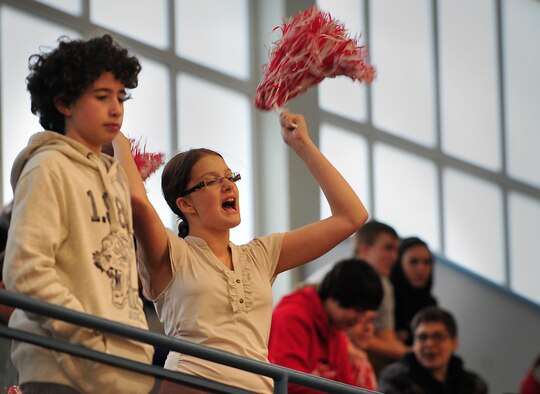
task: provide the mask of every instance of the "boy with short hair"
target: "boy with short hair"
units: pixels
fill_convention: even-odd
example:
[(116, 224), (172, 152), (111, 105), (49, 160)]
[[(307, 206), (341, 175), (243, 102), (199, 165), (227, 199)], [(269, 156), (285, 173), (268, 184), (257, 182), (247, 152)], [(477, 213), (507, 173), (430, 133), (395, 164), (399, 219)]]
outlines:
[[(356, 374), (360, 373), (350, 360), (349, 345), (344, 332), (372, 314), (380, 305), (383, 295), (381, 282), (375, 270), (365, 261), (354, 259), (347, 259), (339, 262), (326, 274), (320, 286), (306, 286), (284, 297), (276, 307), (273, 312), (269, 343), (269, 359), (272, 363), (355, 386), (360, 383)], [(288, 392), (305, 394), (319, 392), (290, 383)]]
[[(101, 153), (102, 146), (111, 142), (119, 132), (122, 125), (125, 101), (129, 96), (126, 90), (136, 88), (141, 67), (137, 59), (113, 41), (110, 34), (86, 40), (61, 39), (57, 48), (47, 53), (36, 54), (31, 57), (27, 87), (31, 95), (31, 108), (46, 131), (35, 134), (14, 162), (11, 181), (14, 192), (14, 203), (5, 260), (4, 277), (7, 289), (44, 301), (146, 330), (147, 325), (138, 291), (129, 190), (125, 173), (114, 158)], [(152, 387), (153, 379), (106, 365), (17, 341), (13, 346), (12, 358), (19, 372), (21, 386), (24, 393), (74, 393), (115, 392), (148, 393)], [(11, 327), (85, 346), (92, 349), (150, 364), (152, 353), (152, 346), (16, 309), (10, 320)]]
[(355, 234), (355, 257), (367, 261), (377, 272), (381, 279), (384, 293), (383, 300), (380, 307), (377, 311), (375, 322), (375, 334), (369, 345), (368, 355), (377, 375), (383, 367), (400, 358), (410, 349), (397, 338), (395, 329), (394, 310), (395, 304), (393, 287), (389, 277), (391, 270), (397, 259), (398, 255), (399, 238), (395, 229), (388, 224), (373, 220), (363, 225)]
[(406, 354), (401, 360), (386, 367), (382, 372), (379, 382), (379, 390), (387, 394), (418, 393), (448, 393), (471, 394), (487, 394), (488, 390), (486, 383), (479, 375), (465, 369), (462, 359), (454, 354), (458, 347), (457, 326), (455, 319), (451, 313), (435, 306), (429, 306), (416, 313), (411, 324), (411, 328), (414, 335), (413, 344), (413, 352)]

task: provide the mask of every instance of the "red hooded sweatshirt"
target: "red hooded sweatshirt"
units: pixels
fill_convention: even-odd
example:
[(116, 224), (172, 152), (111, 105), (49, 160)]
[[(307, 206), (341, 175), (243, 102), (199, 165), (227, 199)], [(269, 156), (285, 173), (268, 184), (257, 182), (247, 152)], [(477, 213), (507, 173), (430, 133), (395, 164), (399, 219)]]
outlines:
[[(322, 302), (314, 288), (308, 286), (282, 298), (273, 313), (269, 342), (269, 362), (307, 373), (313, 374), (344, 383), (354, 385), (354, 378), (349, 360), (346, 337), (338, 328), (330, 324), (323, 308)], [(289, 393), (293, 394), (300, 393), (320, 393), (318, 391), (289, 383)]]

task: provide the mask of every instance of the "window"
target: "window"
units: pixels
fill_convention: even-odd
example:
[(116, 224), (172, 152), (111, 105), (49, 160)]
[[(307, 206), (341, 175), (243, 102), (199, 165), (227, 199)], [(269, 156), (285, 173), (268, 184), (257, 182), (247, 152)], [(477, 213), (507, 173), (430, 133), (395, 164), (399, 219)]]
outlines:
[(429, 1), (399, 2), (387, 0), (370, 1), (370, 48), (371, 60), (377, 69), (376, 81), (373, 85), (373, 122), (377, 128), (430, 147), (436, 145), (435, 120), (435, 102), (433, 48), (433, 34), (430, 16), (431, 9)]
[[(361, 199), (368, 210), (370, 209), (369, 193), (367, 144), (363, 137), (339, 128), (324, 123), (321, 128), (320, 137), (320, 148), (323, 153), (342, 174), (349, 183), (353, 189)], [(325, 197), (321, 191), (321, 218), (330, 216), (330, 209)]]
[(92, 0), (89, 1), (90, 7), (90, 17), (93, 22), (115, 32), (121, 33), (145, 43), (165, 50), (169, 46), (168, 37), (168, 12), (166, 0)]
[[(169, 159), (172, 150), (170, 136), (172, 132), (170, 100), (170, 92), (171, 80), (169, 70), (163, 65), (144, 56), (138, 55), (142, 68), (139, 78), (139, 86), (131, 93), (133, 98), (125, 102), (125, 114), (122, 129), (126, 136), (133, 138), (146, 148), (146, 152), (161, 152), (165, 154), (165, 160)], [(150, 176), (145, 183), (149, 198), (160, 216), (164, 224), (175, 231), (176, 225), (172, 217), (172, 213), (162, 195), (161, 188), (161, 175), (164, 167), (161, 167), (158, 172)]]
[(12, 200), (12, 191), (10, 183), (11, 166), (16, 156), (26, 145), (30, 136), (36, 132), (43, 130), (38, 118), (30, 112), (30, 104), (29, 95), (26, 89), (25, 79), (28, 73), (28, 59), (31, 54), (38, 53), (40, 48), (46, 51), (57, 46), (57, 37), (64, 35), (76, 38), (79, 33), (66, 27), (20, 11), (4, 5), (0, 5), (0, 26), (1, 80), (0, 87), (1, 91), (2, 145), (2, 174), (3, 180), (2, 187), (4, 204)]
[[(432, 248), (464, 268), (539, 304), (540, 288), (531, 280), (539, 275), (532, 260), (536, 253), (532, 236), (538, 232), (540, 196), (539, 114), (540, 92), (540, 3), (536, 0), (490, 1), (451, 0), (402, 2), (389, 0), (320, 0), (316, 3), (345, 25), (351, 36), (359, 37), (359, 45), (368, 44), (369, 62), (377, 68), (377, 77), (369, 88), (342, 77), (320, 83), (305, 112), (315, 142), (342, 172), (369, 209), (371, 217), (393, 224), (402, 236), (417, 235), (425, 239)], [(166, 1), (42, 0), (28, 3), (0, 0), (1, 194), (4, 205), (12, 199), (9, 181), (12, 162), (31, 134), (42, 129), (36, 116), (30, 114), (25, 82), (29, 56), (41, 48), (54, 47), (59, 36), (88, 37), (109, 29), (140, 58), (143, 68), (133, 100), (126, 103), (125, 132), (146, 142), (148, 151), (164, 151), (168, 157), (189, 147), (204, 146), (221, 152), (232, 169), (241, 173), (242, 224), (231, 234), (237, 244), (270, 231), (284, 231), (300, 217), (327, 216), (329, 208), (312, 189), (289, 204), (290, 176), (301, 164), (281, 141), (275, 113), (261, 114), (251, 102), (259, 80), (252, 72), (267, 62), (268, 47), (278, 34), (271, 30), (283, 21), (282, 14), (302, 5), (236, 0)], [(151, 199), (167, 226), (176, 229), (174, 218), (161, 195), (160, 173), (146, 181)], [(310, 202), (305, 216), (290, 208), (300, 199)]]
[[(494, 171), (501, 170), (501, 131), (500, 124), (498, 70), (496, 47), (496, 28), (495, 3), (491, 1), (444, 0), (439, 2), (438, 14), (440, 37), (441, 96), (442, 132), (443, 149), (450, 154)], [(462, 45), (465, 41), (469, 45)]]
[(226, 1), (216, 0), (180, 0), (176, 3), (176, 50), (179, 55), (200, 64), (228, 74), (234, 77), (247, 79), (249, 75), (248, 50), (249, 35), (248, 24), (248, 2), (244, 0), (230, 0)]
[(242, 217), (242, 224), (231, 232), (231, 237), (234, 242), (241, 243), (249, 241), (253, 232), (253, 170), (251, 164), (251, 127), (249, 111), (251, 104), (247, 97), (231, 90), (185, 74), (180, 74), (177, 79), (179, 96), (178, 117), (178, 138), (180, 151), (202, 147), (212, 149), (221, 154), (232, 171), (241, 173), (243, 179), (237, 183), (240, 193), (240, 202)]
[[(322, 82), (318, 90), (319, 102), (322, 109), (323, 109), (360, 122), (366, 121), (367, 115), (367, 88), (358, 82), (354, 82), (346, 77), (339, 77), (332, 79), (327, 79)], [(339, 2), (327, 0), (322, 1), (318, 0), (319, 7), (330, 14), (347, 28), (348, 34), (352, 37), (357, 37), (362, 45), (366, 45), (366, 37), (367, 33), (363, 23), (363, 1), (343, 1)]]
[(501, 285), (505, 283), (504, 271), (505, 263), (504, 236), (502, 194), (500, 188), (489, 182), (452, 169), (445, 169), (443, 176), (445, 201), (444, 209), (445, 239), (446, 255), (449, 259), (494, 282)]
[(49, 6), (54, 7), (64, 12), (70, 13), (70, 14), (78, 16), (82, 14), (82, 0), (36, 0)]
[(540, 276), (540, 265), (536, 263), (533, 256), (537, 256), (537, 236), (540, 232), (540, 201), (519, 193), (511, 193), (509, 198), (510, 216), (509, 234), (510, 236), (510, 263), (511, 261), (510, 285), (512, 289), (523, 296), (531, 299), (540, 304), (540, 293), (538, 290), (538, 279)]
[(439, 220), (439, 208), (438, 204), (437, 171), (433, 162), (387, 145), (379, 143), (374, 146), (374, 176), (376, 209), (373, 216), (377, 219), (391, 224), (401, 237), (421, 235), (433, 250), (440, 251), (439, 232), (440, 225)]
[[(539, 110), (540, 96), (540, 76), (537, 72), (540, 68), (540, 42), (537, 38), (540, 34), (540, 2), (533, 0), (503, 1), (503, 37), (505, 72), (506, 134), (508, 161), (508, 171), (510, 176), (540, 188), (540, 157), (537, 150), (540, 145), (540, 134), (537, 129), (540, 122)], [(518, 41), (522, 45), (515, 45)]]

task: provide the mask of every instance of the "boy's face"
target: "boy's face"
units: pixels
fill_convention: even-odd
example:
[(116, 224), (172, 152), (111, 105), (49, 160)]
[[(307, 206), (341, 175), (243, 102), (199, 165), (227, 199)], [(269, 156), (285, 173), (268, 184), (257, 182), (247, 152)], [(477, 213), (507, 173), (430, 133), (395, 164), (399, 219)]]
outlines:
[(443, 323), (439, 322), (425, 322), (419, 324), (414, 333), (415, 336), (413, 346), (413, 350), (418, 360), (423, 367), (429, 370), (433, 375), (440, 371), (445, 371), (450, 361), (452, 355), (458, 346), (458, 342), (457, 338), (452, 337)]
[(375, 332), (375, 325), (376, 311), (372, 310), (367, 310), (360, 313), (360, 317), (356, 324), (352, 327), (347, 330), (346, 333), (356, 347), (364, 350), (368, 349)]
[(330, 324), (336, 326), (340, 330), (344, 331), (349, 329), (357, 324), (362, 315), (362, 313), (357, 310), (353, 308), (342, 308), (338, 301), (337, 301), (332, 298), (327, 298), (324, 303), (324, 307), (327, 317), (329, 320)]
[(86, 146), (97, 154), (101, 151), (102, 145), (109, 143), (115, 138), (122, 126), (126, 94), (124, 85), (110, 72), (104, 72), (98, 79), (91, 84), (75, 102), (68, 106), (57, 104), (57, 108), (65, 117), (65, 135), (76, 140)]
[(369, 245), (363, 244), (359, 246), (356, 257), (363, 259), (372, 265), (381, 277), (389, 277), (391, 270), (397, 259), (398, 254), (399, 240), (386, 233), (380, 233), (373, 244), (374, 245)]

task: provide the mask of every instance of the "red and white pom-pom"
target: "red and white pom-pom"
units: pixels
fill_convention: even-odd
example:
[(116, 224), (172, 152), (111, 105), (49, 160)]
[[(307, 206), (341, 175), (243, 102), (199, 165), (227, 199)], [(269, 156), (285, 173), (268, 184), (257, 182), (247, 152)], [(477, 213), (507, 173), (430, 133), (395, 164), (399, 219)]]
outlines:
[(256, 107), (267, 111), (276, 108), (282, 108), (288, 100), (304, 92), (328, 77), (332, 78), (341, 75), (347, 76), (352, 79), (367, 83), (373, 82), (375, 74), (375, 68), (365, 63), (367, 52), (364, 46), (359, 46), (356, 40), (348, 37), (346, 28), (329, 14), (313, 6), (295, 16), (281, 27), (283, 37), (274, 43), (274, 47), (270, 55), (270, 61), (263, 66), (263, 73), (262, 80), (257, 89), (254, 102)]
[(145, 181), (148, 177), (159, 169), (164, 163), (164, 154), (160, 152), (156, 153), (150, 153), (146, 152), (146, 144), (141, 147), (141, 140), (137, 141), (130, 137), (131, 153), (134, 159), (136, 165), (143, 181)]
[(23, 394), (23, 393), (19, 387), (14, 385), (15, 386), (10, 386), (7, 390), (7, 394)]

